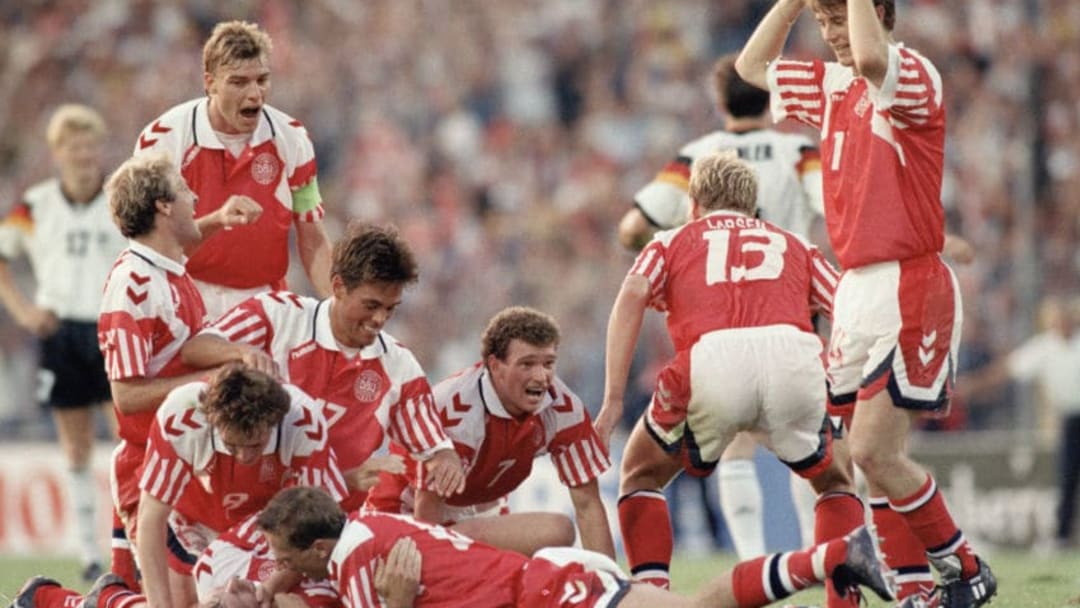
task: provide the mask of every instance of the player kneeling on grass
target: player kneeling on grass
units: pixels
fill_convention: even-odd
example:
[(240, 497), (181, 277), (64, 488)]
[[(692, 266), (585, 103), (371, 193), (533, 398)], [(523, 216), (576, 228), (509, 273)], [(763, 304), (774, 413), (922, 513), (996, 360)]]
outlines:
[(346, 515), (334, 500), (319, 489), (298, 487), (281, 491), (256, 519), (279, 566), (304, 574), (313, 579), (328, 578), (346, 605), (356, 608), (381, 607), (376, 568), (382, 562), (395, 564), (382, 578), (414, 579), (416, 592), (411, 601), (388, 601), (386, 605), (399, 606), (555, 608), (560, 606), (603, 607), (705, 606), (734, 608), (762, 606), (832, 577), (840, 589), (857, 584), (866, 585), (886, 600), (891, 599), (891, 585), (884, 579), (871, 530), (861, 527), (850, 535), (800, 551), (769, 555), (738, 564), (732, 570), (710, 581), (692, 599), (649, 585), (631, 583), (607, 556), (579, 549), (543, 550), (531, 559), (514, 552), (494, 548), (442, 527), (423, 524), (408, 516), (363, 512)]

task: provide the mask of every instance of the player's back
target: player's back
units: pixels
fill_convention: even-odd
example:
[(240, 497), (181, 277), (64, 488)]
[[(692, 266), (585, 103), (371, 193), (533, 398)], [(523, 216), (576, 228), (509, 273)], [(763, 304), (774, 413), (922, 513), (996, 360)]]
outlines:
[(677, 350), (688, 348), (702, 335), (711, 331), (787, 324), (809, 332), (813, 300), (816, 307), (827, 303), (817, 301), (826, 298), (831, 303), (831, 287), (815, 286), (813, 278), (834, 280), (835, 273), (816, 249), (799, 237), (762, 220), (731, 211), (716, 211), (677, 229), (659, 233), (640, 255), (631, 272), (649, 277), (651, 289), (650, 305), (668, 312), (667, 323)]
[(355, 608), (381, 606), (373, 585), (376, 558), (387, 555), (397, 540), (406, 536), (412, 538), (423, 557), (420, 582), (422, 590), (414, 605), (420, 608), (496, 608), (514, 606), (526, 558), (520, 554), (499, 550), (439, 526), (430, 526), (402, 516), (379, 513), (377, 514), (351, 515), (330, 558), (329, 572), (342, 596)]
[(669, 163), (652, 181), (635, 195), (635, 204), (660, 229), (674, 228), (686, 222), (690, 206), (687, 192), (691, 167), (695, 160), (707, 155), (725, 151), (733, 151), (753, 169), (758, 179), (758, 216), (803, 236), (807, 235), (815, 215), (821, 213), (820, 176), (820, 159), (818, 151), (809, 138), (797, 134), (783, 133), (769, 128), (739, 132), (718, 130), (687, 143), (680, 150), (676, 159)]

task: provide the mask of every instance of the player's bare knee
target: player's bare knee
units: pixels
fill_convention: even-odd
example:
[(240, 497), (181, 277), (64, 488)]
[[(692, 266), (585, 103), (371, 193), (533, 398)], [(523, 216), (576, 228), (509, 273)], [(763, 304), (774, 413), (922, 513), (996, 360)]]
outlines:
[(827, 492), (832, 492), (855, 493), (854, 485), (852, 478), (844, 468), (838, 464), (834, 462), (831, 466), (809, 480), (815, 491), (819, 494), (823, 494)]

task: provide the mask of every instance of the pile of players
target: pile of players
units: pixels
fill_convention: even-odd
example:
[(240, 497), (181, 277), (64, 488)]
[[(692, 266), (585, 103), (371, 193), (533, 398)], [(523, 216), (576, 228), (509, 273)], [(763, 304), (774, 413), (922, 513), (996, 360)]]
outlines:
[[(625, 244), (643, 248), (624, 280), (608, 321), (604, 403), (594, 424), (582, 402), (555, 374), (560, 333), (552, 317), (524, 306), (496, 313), (481, 337), (480, 361), (431, 387), (413, 354), (383, 329), (419, 272), (409, 246), (393, 229), (353, 223), (332, 247), (324, 234), (313, 147), (300, 123), (267, 104), (271, 42), (264, 32), (244, 22), (219, 23), (203, 49), (206, 96), (172, 108), (143, 131), (132, 157), (80, 202), (64, 180), (66, 167), (100, 162), (76, 149), (80, 137), (101, 144), (99, 121), (60, 121), (54, 149), (62, 171), (58, 186), (22, 205), (23, 241), (53, 242), (63, 222), (78, 227), (74, 206), (104, 209), (128, 243), (109, 271), (96, 320), (56, 315), (78, 328), (93, 324), (122, 438), (112, 460), (115, 519), (112, 566), (84, 596), (42, 576), (29, 580), (12, 605), (89, 607), (309, 605), (649, 606), (658, 604), (760, 607), (812, 585), (826, 584), (829, 607), (858, 605), (861, 585), (906, 606), (981, 606), (996, 592), (996, 580), (956, 527), (932, 478), (905, 455), (906, 436), (915, 417), (948, 406), (961, 318), (956, 278), (940, 257), (946, 241), (939, 195), (944, 134), (939, 77), (927, 59), (891, 40), (892, 0), (814, 0), (809, 3), (837, 62), (777, 60), (790, 27), (804, 9), (804, 0), (778, 0), (737, 58), (718, 63), (717, 81), (727, 129), (693, 142), (640, 193), (619, 230)], [(683, 471), (708, 476), (738, 433), (767, 447), (815, 490), (813, 544), (802, 550), (749, 557), (686, 599), (667, 592), (673, 535), (662, 488)], [(618, 515), (631, 576), (620, 572), (597, 479), (609, 467), (608, 442), (621, 412), (631, 360), (646, 309), (664, 312), (676, 354), (659, 374), (650, 408), (632, 430), (622, 458)], [(576, 514), (508, 513), (507, 497), (529, 474), (536, 456), (549, 454)], [(806, 239), (777, 225), (806, 229), (805, 201), (820, 201), (842, 274)], [(296, 226), (299, 257), (319, 298), (284, 291), (289, 229)], [(821, 157), (806, 140), (764, 128), (771, 90), (773, 118), (793, 117), (823, 131)], [(852, 480), (852, 460), (868, 478), (874, 526), (869, 528)], [(816, 313), (832, 320), (827, 376), (811, 318)], [(57, 369), (58, 388), (88, 370)], [(53, 267), (79, 262), (67, 246)], [(23, 308), (47, 316), (56, 310), (22, 301)], [(56, 335), (40, 318), (36, 332)], [(42, 289), (52, 277), (37, 267)]]

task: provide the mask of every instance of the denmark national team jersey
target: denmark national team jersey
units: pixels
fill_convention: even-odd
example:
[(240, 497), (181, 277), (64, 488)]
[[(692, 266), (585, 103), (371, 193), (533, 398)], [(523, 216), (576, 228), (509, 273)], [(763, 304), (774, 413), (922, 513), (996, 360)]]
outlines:
[(382, 331), (374, 343), (351, 356), (341, 350), (333, 336), (329, 314), (332, 300), (321, 301), (287, 292), (271, 292), (248, 299), (216, 321), (205, 331), (235, 343), (245, 343), (263, 350), (275, 360), (286, 380), (302, 389), (322, 404), (330, 426), (330, 440), (343, 470), (347, 471), (362, 464), (383, 444), (385, 433), (419, 458), (426, 459), (438, 450), (452, 447), (435, 411), (430, 386), (422, 369), (411, 352)]
[[(159, 377), (171, 377), (195, 371), (181, 363), (179, 353), (183, 343), (202, 328), (205, 322), (206, 311), (197, 289), (182, 265), (133, 240), (116, 262), (106, 282), (98, 322), (98, 342), (104, 358), (109, 381), (117, 381)], [(155, 413), (151, 410), (125, 414), (116, 409), (120, 437), (139, 446), (144, 444)]]
[[(438, 415), (464, 464), (467, 476), (465, 491), (445, 499), (450, 506), (471, 506), (494, 501), (512, 492), (528, 477), (537, 456), (549, 454), (563, 484), (569, 487), (577, 487), (595, 480), (610, 467), (610, 460), (594, 431), (590, 417), (580, 399), (557, 376), (544, 403), (537, 412), (520, 419), (512, 417), (498, 399), (483, 363), (478, 363), (436, 384), (433, 390)], [(412, 488), (425, 482), (416, 478), (424, 473), (422, 467), (406, 466), (407, 473), (399, 475), (382, 474), (369, 499), (372, 505), (382, 510), (411, 512)]]
[[(440, 526), (431, 526), (400, 515), (376, 513), (354, 514), (350, 516), (330, 557), (328, 567), (330, 578), (347, 608), (378, 608), (384, 605), (374, 589), (374, 574), (378, 558), (385, 559), (395, 542), (402, 537), (411, 537), (422, 556), (419, 593), (413, 602), (416, 608), (607, 608), (617, 604), (626, 593), (628, 585), (617, 571), (617, 565), (601, 556), (597, 565), (572, 559), (561, 564), (541, 557), (529, 559), (515, 552), (496, 549)], [(582, 560), (597, 560), (583, 554)], [(610, 564), (611, 570), (601, 570), (605, 564)]]
[(830, 315), (838, 274), (817, 248), (801, 238), (768, 223), (733, 211), (715, 211), (679, 228), (658, 233), (639, 255), (628, 274), (643, 275), (650, 283), (648, 305), (667, 314), (667, 325), (676, 350), (688, 350), (703, 334), (717, 330), (786, 324), (813, 333), (810, 319), (812, 311)]
[(790, 117), (822, 130), (822, 162), (825, 214), (829, 235), (840, 265), (846, 270), (884, 261), (901, 260), (942, 251), (944, 240), (944, 211), (940, 200), (944, 158), (945, 120), (941, 78), (935, 67), (923, 56), (902, 46), (888, 46), (888, 68), (880, 90), (836, 62), (777, 60), (767, 68), (773, 115), (777, 121)]
[(207, 419), (199, 404), (199, 396), (208, 387), (203, 381), (183, 385), (172, 390), (156, 414), (148, 442), (140, 488), (162, 502), (171, 506), (181, 515), (216, 532), (221, 532), (261, 509), (282, 488), (299, 485), (324, 488), (338, 502), (346, 495), (345, 482), (332, 451), (327, 444), (327, 423), (318, 405), (295, 386), (284, 385), (292, 403), (283, 420), (273, 429), (263, 454), (257, 462), (247, 466), (237, 462)]
[(822, 200), (820, 158), (818, 150), (806, 136), (764, 129), (736, 133), (722, 130), (701, 137), (683, 146), (675, 159), (668, 163), (653, 180), (634, 195), (635, 204), (651, 223), (660, 229), (672, 229), (687, 222), (690, 205), (688, 191), (691, 168), (696, 159), (717, 152), (732, 150), (754, 170), (758, 180), (757, 204), (759, 217), (802, 236), (808, 236), (814, 216), (823, 213)]
[(194, 215), (201, 217), (220, 208), (231, 195), (247, 195), (260, 204), (265, 211), (256, 223), (217, 232), (202, 243), (187, 264), (189, 272), (198, 280), (234, 288), (283, 287), (289, 260), (288, 238), (293, 219), (308, 222), (320, 221), (324, 213), (318, 188), (314, 148), (302, 124), (279, 110), (266, 105), (250, 141), (238, 158), (234, 158), (215, 134), (208, 117), (208, 98), (200, 98), (175, 106), (145, 128), (137, 141), (134, 152), (135, 156), (164, 151), (177, 163), (186, 182), (198, 197)]
[(110, 270), (127, 242), (112, 221), (110, 208), (106, 197), (102, 191), (86, 204), (71, 202), (64, 193), (58, 179), (50, 179), (28, 189), (19, 203), (14, 206), (0, 227), (0, 258), (12, 259), (25, 254), (29, 258), (37, 286), (34, 301), (38, 307), (51, 311), (61, 320), (92, 322), (97, 320), (101, 302), (102, 289)]
[[(237, 523), (221, 534), (200, 554), (192, 572), (200, 602), (208, 602), (217, 590), (226, 586), (234, 578), (263, 584), (278, 568), (265, 537), (256, 525), (258, 512)], [(337, 593), (329, 581), (304, 578), (289, 591), (299, 595), (310, 608), (341, 608)]]

